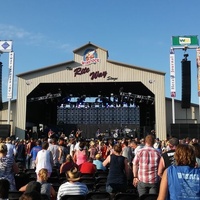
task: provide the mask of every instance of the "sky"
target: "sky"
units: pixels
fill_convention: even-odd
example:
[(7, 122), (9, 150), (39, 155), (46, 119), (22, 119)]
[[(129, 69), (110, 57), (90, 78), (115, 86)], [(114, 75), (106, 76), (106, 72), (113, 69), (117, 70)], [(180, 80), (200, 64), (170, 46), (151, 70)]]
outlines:
[[(170, 97), (170, 79), (169, 56), (172, 36), (196, 35), (200, 35), (199, 11), (200, 7), (200, 0), (194, 0), (190, 1), (186, 0), (95, 0), (91, 1), (77, 0), (19, 0), (15, 1), (11, 0), (0, 0), (0, 40), (13, 40), (13, 50), (15, 54), (13, 99), (17, 99), (17, 79), (16, 75), (41, 68), (73, 60), (73, 50), (74, 50), (90, 42), (104, 49), (108, 50), (109, 55), (108, 59), (128, 64), (163, 72), (166, 73), (165, 78), (165, 91), (166, 97)], [(196, 49), (188, 49), (186, 53), (190, 54), (187, 60), (191, 60), (191, 92), (191, 103), (198, 103), (197, 82)], [(176, 60), (175, 64), (176, 70), (176, 87), (177, 95), (176, 99), (181, 100), (182, 86), (181, 61), (185, 52), (182, 49), (176, 49), (175, 54)], [(0, 55), (0, 60), (3, 64), (2, 79), (2, 84), (3, 102), (7, 101), (8, 63), (8, 53), (4, 53)]]

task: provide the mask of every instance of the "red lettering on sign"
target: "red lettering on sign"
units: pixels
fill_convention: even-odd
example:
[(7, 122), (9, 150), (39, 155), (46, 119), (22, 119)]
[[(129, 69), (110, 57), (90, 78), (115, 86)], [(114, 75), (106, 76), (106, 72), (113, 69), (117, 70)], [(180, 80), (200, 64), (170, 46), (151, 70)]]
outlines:
[(90, 69), (86, 67), (84, 68), (76, 68), (74, 71), (74, 77), (76, 77), (76, 75), (80, 75), (85, 74), (90, 72)]
[(102, 72), (96, 71), (98, 72), (94, 72), (90, 73), (91, 79), (92, 80), (103, 77), (104, 79), (106, 77), (107, 73), (107, 71)]

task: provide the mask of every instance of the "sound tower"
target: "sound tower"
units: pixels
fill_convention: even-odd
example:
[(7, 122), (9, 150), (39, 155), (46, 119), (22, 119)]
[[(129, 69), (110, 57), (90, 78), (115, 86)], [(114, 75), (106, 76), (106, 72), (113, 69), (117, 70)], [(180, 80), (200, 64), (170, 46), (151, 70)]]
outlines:
[(191, 94), (191, 62), (189, 61), (186, 60), (188, 59), (183, 59), (182, 62), (182, 100), (181, 107), (186, 109), (189, 108), (190, 108)]

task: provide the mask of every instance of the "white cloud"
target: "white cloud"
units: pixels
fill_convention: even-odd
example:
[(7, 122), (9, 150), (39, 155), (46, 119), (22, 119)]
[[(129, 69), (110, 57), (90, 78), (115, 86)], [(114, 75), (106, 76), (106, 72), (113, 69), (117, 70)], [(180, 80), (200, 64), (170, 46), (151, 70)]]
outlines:
[(11, 25), (0, 24), (0, 36), (1, 36), (0, 40), (23, 40), (22, 42), (26, 44), (26, 45), (35, 46), (40, 46), (44, 47), (44, 45), (49, 48), (60, 49), (63, 51), (67, 51), (68, 53), (69, 49), (71, 51), (70, 45), (63, 42), (58, 41), (54, 40), (51, 39), (47, 36), (41, 33), (30, 32), (22, 28)]

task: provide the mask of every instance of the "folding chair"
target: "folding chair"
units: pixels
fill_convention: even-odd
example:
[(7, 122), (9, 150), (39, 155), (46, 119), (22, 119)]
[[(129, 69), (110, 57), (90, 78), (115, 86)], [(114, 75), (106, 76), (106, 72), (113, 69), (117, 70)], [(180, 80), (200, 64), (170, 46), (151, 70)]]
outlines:
[(86, 200), (86, 196), (82, 195), (65, 195), (61, 197), (61, 200)]
[(114, 200), (138, 200), (138, 195), (134, 193), (118, 193), (114, 196)]
[(144, 194), (138, 198), (140, 199), (138, 200), (157, 200), (158, 196), (158, 194)]
[(106, 192), (89, 192), (86, 197), (87, 200), (111, 200), (112, 199), (110, 193)]

